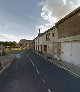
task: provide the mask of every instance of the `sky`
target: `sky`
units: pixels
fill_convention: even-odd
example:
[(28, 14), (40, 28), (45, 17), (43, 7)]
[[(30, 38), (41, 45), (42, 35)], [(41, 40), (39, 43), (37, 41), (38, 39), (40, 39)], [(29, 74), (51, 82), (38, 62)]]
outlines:
[(55, 25), (55, 23), (69, 13), (75, 9), (80, 6), (80, 0), (0, 0), (0, 41), (14, 41), (18, 42), (21, 39), (28, 39), (30, 40), (37, 36), (39, 28), (41, 29), (41, 32), (43, 32), (47, 30), (49, 28)]

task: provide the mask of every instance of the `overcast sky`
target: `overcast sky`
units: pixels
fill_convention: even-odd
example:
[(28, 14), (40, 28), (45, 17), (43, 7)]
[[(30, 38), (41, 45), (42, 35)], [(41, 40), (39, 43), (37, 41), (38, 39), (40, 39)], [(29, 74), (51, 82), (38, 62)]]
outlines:
[(56, 22), (66, 15), (67, 14), (75, 9), (80, 6), (80, 0), (0, 0), (0, 41), (19, 41), (21, 39), (33, 39), (38, 33), (38, 29), (40, 28), (42, 33), (43, 32), (45, 31), (49, 28), (52, 27), (55, 23)]

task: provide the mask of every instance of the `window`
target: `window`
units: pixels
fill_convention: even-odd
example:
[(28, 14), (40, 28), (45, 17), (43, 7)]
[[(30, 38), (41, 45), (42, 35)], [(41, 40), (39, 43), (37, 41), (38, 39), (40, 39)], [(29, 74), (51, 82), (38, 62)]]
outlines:
[(37, 49), (37, 44), (36, 46), (36, 51)]
[(49, 32), (46, 36), (46, 41), (50, 41), (50, 34)]
[(54, 33), (52, 33), (52, 37), (54, 37)]

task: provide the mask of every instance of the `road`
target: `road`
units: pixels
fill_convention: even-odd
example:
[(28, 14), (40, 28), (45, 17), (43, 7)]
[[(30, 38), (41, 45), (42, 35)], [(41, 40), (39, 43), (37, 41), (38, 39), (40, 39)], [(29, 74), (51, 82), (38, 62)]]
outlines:
[[(80, 92), (80, 80), (74, 77), (63, 70), (52, 64), (51, 63), (40, 56), (36, 54), (31, 51), (24, 50), (24, 51), (16, 53), (18, 54), (18, 55), (17, 59), (13, 61), (13, 63), (6, 69), (5, 70), (0, 76), (0, 92)], [(20, 54), (20, 58), (19, 56)]]

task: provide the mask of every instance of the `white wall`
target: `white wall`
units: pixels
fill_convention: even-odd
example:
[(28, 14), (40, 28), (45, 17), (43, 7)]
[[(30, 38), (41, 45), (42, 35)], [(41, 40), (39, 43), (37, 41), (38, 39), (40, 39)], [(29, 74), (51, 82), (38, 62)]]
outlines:
[(71, 62), (71, 42), (65, 42), (61, 43), (61, 59), (64, 61)]
[[(38, 48), (38, 38), (35, 38), (35, 49), (37, 52)], [(36, 48), (36, 44), (37, 46), (37, 51)]]
[(41, 51), (41, 47), (43, 39), (43, 37), (41, 35), (39, 38), (39, 51)]
[(72, 45), (72, 62), (76, 63), (74, 64), (79, 64), (80, 66), (80, 41), (76, 42), (73, 42)]
[[(52, 42), (57, 41), (58, 37), (58, 35), (57, 28), (56, 28), (50, 31), (50, 42)], [(54, 37), (52, 37), (52, 33), (54, 33)]]

